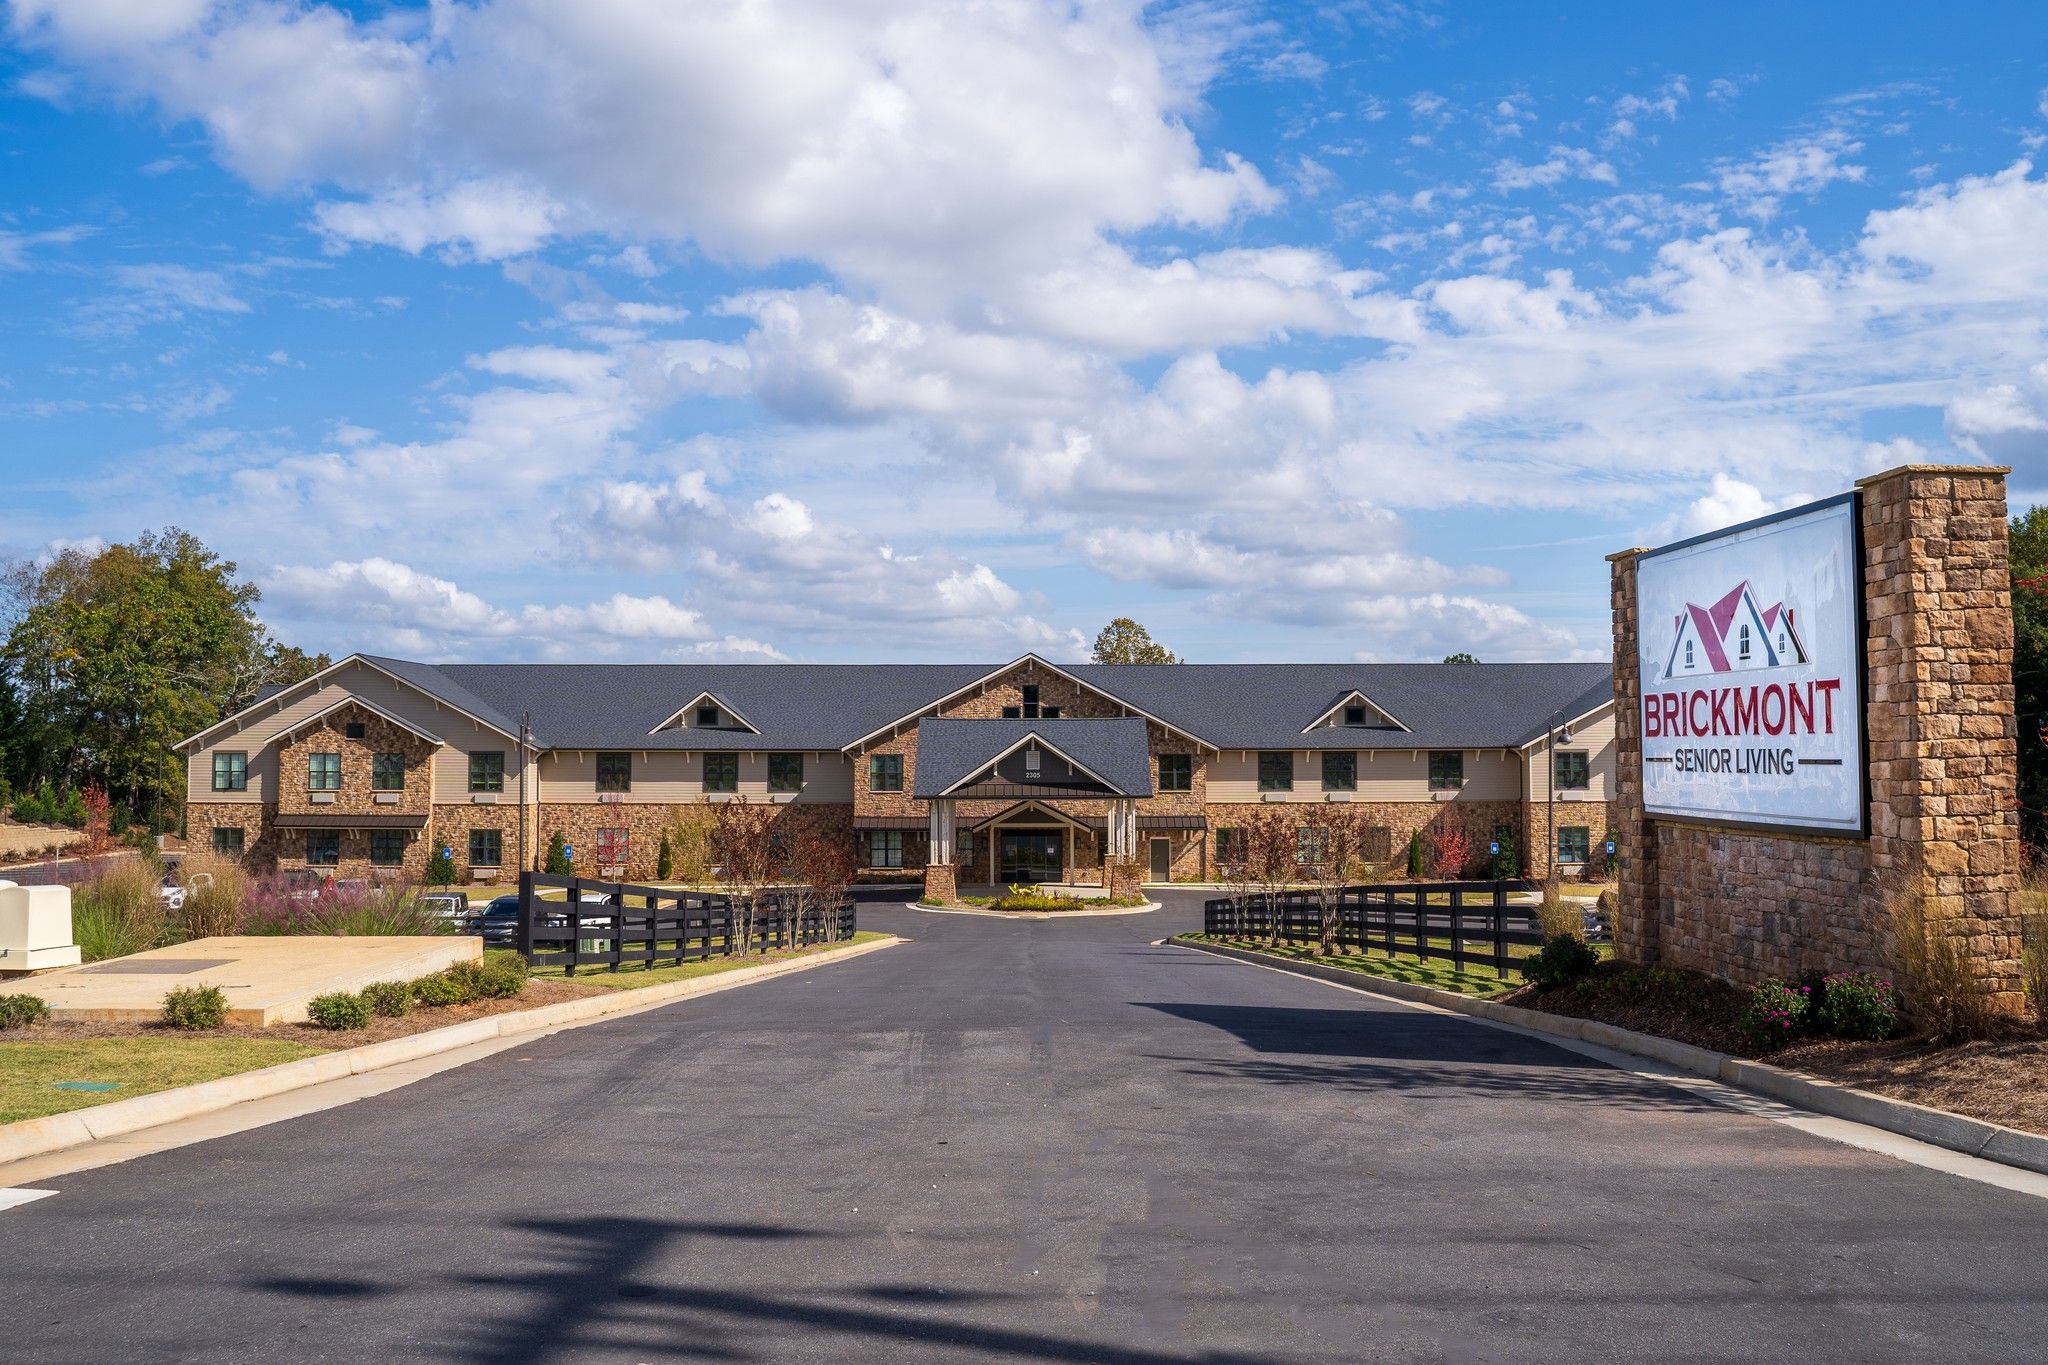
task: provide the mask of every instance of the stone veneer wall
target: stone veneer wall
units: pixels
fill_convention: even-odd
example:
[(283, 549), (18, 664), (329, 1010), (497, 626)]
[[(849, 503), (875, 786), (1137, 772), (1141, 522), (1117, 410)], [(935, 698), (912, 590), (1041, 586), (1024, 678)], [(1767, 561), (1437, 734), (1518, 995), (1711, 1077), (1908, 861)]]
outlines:
[(1742, 985), (1813, 969), (1895, 970), (1887, 906), (1900, 895), (1925, 894), (1968, 939), (1981, 979), (2008, 1009), (2019, 1003), (2017, 754), (2011, 669), (2012, 628), (2003, 468), (1908, 466), (1862, 480), (1871, 833), (1869, 839), (1744, 831), (1646, 817), (1643, 808), (1635, 549), (1612, 557), (1616, 691), (1616, 828), (1622, 863), (1615, 943), (1622, 958), (1697, 969)]

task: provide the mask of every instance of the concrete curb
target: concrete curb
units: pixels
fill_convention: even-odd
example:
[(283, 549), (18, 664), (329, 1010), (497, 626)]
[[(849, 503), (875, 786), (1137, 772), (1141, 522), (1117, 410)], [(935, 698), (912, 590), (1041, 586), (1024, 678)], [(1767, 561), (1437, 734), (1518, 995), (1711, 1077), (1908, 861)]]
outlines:
[(996, 911), (980, 907), (941, 907), (925, 905), (914, 901), (903, 904), (904, 908), (928, 914), (973, 915), (1009, 920), (1060, 920), (1087, 917), (1145, 914), (1161, 909), (1161, 902), (1149, 902), (1141, 906), (1072, 911), (1032, 912), (1016, 911)]
[(1516, 1027), (1534, 1033), (1575, 1040), (1651, 1059), (1746, 1091), (1827, 1116), (1880, 1129), (1968, 1155), (2048, 1175), (2048, 1137), (1801, 1075), (1786, 1069), (1599, 1022), (1516, 1007), (1321, 964), (1296, 962), (1222, 945), (1167, 939), (1164, 943)]
[(704, 978), (629, 989), (471, 1020), (450, 1026), (57, 1115), (0, 1125), (0, 1165), (217, 1111), (243, 1103), (416, 1060), (501, 1037), (581, 1025), (851, 959), (905, 942), (891, 936), (815, 956), (737, 969)]

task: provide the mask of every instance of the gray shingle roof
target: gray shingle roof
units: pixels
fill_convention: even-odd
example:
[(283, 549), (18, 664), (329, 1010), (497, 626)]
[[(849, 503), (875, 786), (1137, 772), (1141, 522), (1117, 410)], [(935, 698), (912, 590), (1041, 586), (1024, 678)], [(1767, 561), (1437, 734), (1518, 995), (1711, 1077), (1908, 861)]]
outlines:
[[(530, 713), (537, 744), (560, 749), (734, 749), (837, 750), (998, 670), (995, 664), (428, 664), (364, 655), (370, 661), (498, 728), (516, 734), (521, 713)], [(1555, 712), (1573, 719), (1612, 698), (1611, 668), (1606, 663), (1508, 663), (1500, 664), (1263, 664), (1073, 665), (1064, 671), (1219, 749), (1513, 748), (1540, 736)], [(650, 732), (704, 690), (713, 692), (753, 724), (760, 733), (689, 728)], [(1305, 727), (1354, 689), (1399, 720), (1406, 729), (1325, 727), (1302, 733)]]
[(1118, 719), (958, 719), (928, 718), (919, 722), (913, 796), (921, 799), (936, 796), (985, 769), (1002, 754), (1033, 734), (1050, 748), (1102, 779), (1117, 795), (1146, 796), (1152, 795), (1151, 769), (1145, 722), (1136, 716)]

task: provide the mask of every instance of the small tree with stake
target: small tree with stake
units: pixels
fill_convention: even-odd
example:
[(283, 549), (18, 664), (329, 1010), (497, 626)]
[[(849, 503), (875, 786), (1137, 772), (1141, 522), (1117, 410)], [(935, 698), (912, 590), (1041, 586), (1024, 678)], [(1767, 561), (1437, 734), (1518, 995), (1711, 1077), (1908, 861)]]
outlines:
[(827, 829), (822, 822), (809, 821), (797, 831), (790, 848), (791, 869), (797, 884), (789, 893), (795, 921), (792, 928), (794, 938), (800, 941), (803, 924), (813, 914), (818, 915), (822, 936), (829, 940), (832, 934), (825, 918), (836, 911), (859, 868), (850, 836)]
[(1342, 893), (1355, 864), (1362, 856), (1363, 825), (1356, 811), (1342, 804), (1320, 809), (1313, 823), (1300, 831), (1301, 847), (1297, 857), (1307, 857), (1300, 870), (1311, 882), (1317, 898), (1319, 914), (1319, 951), (1326, 956), (1335, 954), (1341, 929)]
[(751, 805), (743, 796), (716, 806), (713, 836), (714, 848), (732, 893), (735, 910), (734, 931), (741, 954), (751, 951), (756, 921), (758, 898), (762, 888), (775, 879), (780, 867), (774, 827), (777, 811), (775, 807)]
[(1277, 947), (1283, 930), (1280, 900), (1285, 888), (1301, 875), (1298, 859), (1299, 838), (1294, 820), (1277, 807), (1261, 807), (1253, 810), (1244, 821), (1244, 836), (1248, 878), (1265, 905), (1269, 918), (1268, 941)]

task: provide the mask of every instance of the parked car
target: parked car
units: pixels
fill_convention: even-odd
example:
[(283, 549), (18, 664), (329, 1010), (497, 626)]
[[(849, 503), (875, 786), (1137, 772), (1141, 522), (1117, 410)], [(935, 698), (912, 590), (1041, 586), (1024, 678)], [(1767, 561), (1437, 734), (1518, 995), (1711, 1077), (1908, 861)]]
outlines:
[(471, 907), (467, 893), (459, 890), (438, 890), (422, 894), (419, 898), (420, 903), (441, 918), (466, 923), (471, 917)]
[(182, 910), (187, 896), (187, 888), (180, 884), (173, 875), (166, 875), (159, 883), (156, 893), (159, 900), (167, 911), (178, 912)]
[[(517, 946), (520, 897), (514, 893), (493, 898), (471, 921), (466, 931), (480, 934), (487, 946), (508, 947)], [(610, 895), (602, 893), (585, 894), (581, 901), (583, 907), (582, 924), (586, 927), (602, 927), (611, 923), (608, 916), (590, 913), (591, 907), (611, 904)], [(568, 917), (562, 902), (544, 900), (539, 922), (542, 927), (561, 928), (568, 926)]]

